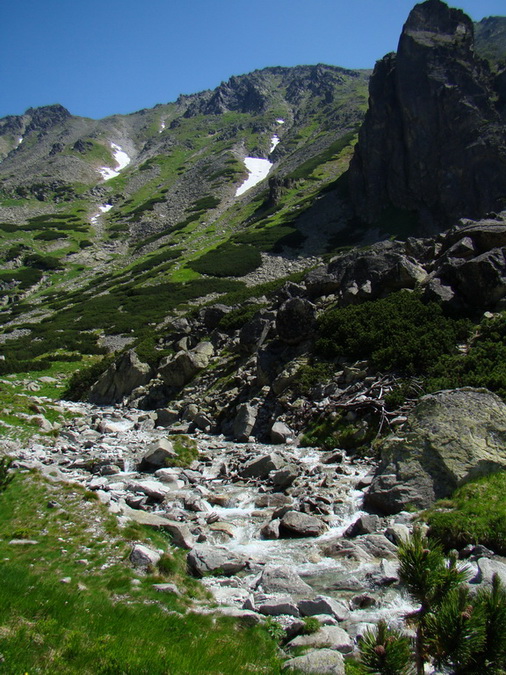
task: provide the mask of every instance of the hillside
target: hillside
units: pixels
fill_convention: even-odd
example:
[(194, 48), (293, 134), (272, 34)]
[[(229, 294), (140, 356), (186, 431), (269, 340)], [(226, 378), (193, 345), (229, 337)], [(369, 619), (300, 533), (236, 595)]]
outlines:
[[(451, 672), (501, 672), (506, 663), (506, 641), (485, 631), (485, 616), (495, 616), (498, 636), (506, 636), (506, 542), (502, 498), (506, 460), (506, 28), (504, 17), (490, 17), (477, 24), (440, 0), (427, 0), (410, 11), (396, 53), (381, 58), (370, 72), (325, 65), (267, 68), (229, 79), (216, 88), (133, 113), (97, 120), (78, 117), (56, 104), (0, 119), (0, 450), (15, 462), (0, 461), (0, 546), (6, 569), (0, 651), (10, 671), (132, 673), (319, 672), (360, 673), (359, 651), (386, 656), (408, 614), (427, 630), (427, 648), (402, 638), (409, 663), (415, 648), (419, 665)], [(423, 608), (401, 561), (412, 545), (421, 565), (429, 558), (449, 582)], [(453, 546), (468, 564), (467, 574), (443, 557)], [(421, 521), (443, 542), (442, 547), (416, 534)], [(475, 641), (471, 651), (459, 647), (468, 625)], [(449, 646), (440, 614), (456, 626)], [(27, 603), (39, 576), (46, 581)], [(27, 638), (35, 647), (24, 656)]]

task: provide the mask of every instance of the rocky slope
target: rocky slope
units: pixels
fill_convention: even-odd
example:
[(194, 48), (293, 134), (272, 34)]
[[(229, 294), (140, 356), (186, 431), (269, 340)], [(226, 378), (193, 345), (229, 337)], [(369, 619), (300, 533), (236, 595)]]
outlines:
[(367, 222), (375, 222), (389, 206), (416, 214), (420, 223), (427, 232), (445, 228), (460, 217), (481, 217), (503, 205), (506, 174), (506, 151), (503, 110), (500, 101), (498, 78), (487, 63), (478, 56), (474, 48), (473, 22), (461, 11), (449, 8), (442, 0), (429, 0), (413, 8), (403, 29), (396, 54), (388, 55), (378, 62), (371, 80), (369, 109), (350, 168), (350, 190), (357, 213)]

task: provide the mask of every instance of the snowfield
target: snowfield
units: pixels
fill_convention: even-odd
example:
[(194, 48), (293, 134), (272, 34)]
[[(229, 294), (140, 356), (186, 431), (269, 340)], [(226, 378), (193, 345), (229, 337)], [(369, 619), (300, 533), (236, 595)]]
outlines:
[(117, 144), (111, 143), (111, 148), (113, 152), (114, 159), (117, 164), (116, 170), (109, 167), (100, 167), (98, 170), (101, 175), (105, 181), (115, 177), (119, 175), (119, 172), (123, 169), (130, 163), (131, 159), (123, 149), (119, 146)]
[[(260, 158), (246, 157), (244, 163), (249, 173), (248, 178), (236, 189), (236, 196), (240, 196), (266, 178), (270, 171), (273, 165), (269, 160)], [(270, 154), (276, 148), (280, 141), (279, 137), (275, 134), (271, 139)], [(284, 123), (284, 120), (277, 120), (278, 123)]]
[(101, 215), (107, 212), (114, 207), (113, 206), (112, 204), (105, 204), (99, 206), (99, 212), (98, 212), (93, 216), (92, 216), (90, 220), (91, 224), (96, 224), (97, 221), (100, 216)]

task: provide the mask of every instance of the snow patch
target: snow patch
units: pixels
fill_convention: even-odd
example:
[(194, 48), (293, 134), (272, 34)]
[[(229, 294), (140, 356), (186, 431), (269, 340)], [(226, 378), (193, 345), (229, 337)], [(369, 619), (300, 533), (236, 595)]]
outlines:
[(96, 224), (100, 215), (107, 212), (114, 207), (113, 206), (112, 204), (105, 204), (99, 206), (99, 212), (92, 216), (90, 220), (91, 224)]
[(111, 143), (111, 148), (113, 152), (114, 159), (117, 165), (116, 169), (112, 169), (109, 167), (102, 167), (98, 169), (99, 172), (102, 176), (105, 181), (115, 177), (119, 175), (119, 172), (123, 169), (130, 163), (131, 159), (123, 149), (119, 146), (117, 144)]
[(166, 127), (165, 121), (161, 121), (160, 127), (159, 129), (159, 133), (163, 133), (162, 132)]
[(22, 138), (24, 137), (19, 137), (18, 140), (18, 146), (22, 143), (24, 139)]
[(269, 160), (265, 159), (246, 157), (244, 163), (249, 173), (248, 177), (236, 191), (236, 197), (241, 195), (253, 187), (266, 178), (273, 165)]
[(270, 151), (268, 152), (272, 153), (279, 143), (280, 141), (279, 137), (276, 135), (274, 135), (271, 140), (271, 144)]
[(276, 122), (281, 125), (285, 123), (286, 122), (282, 119), (277, 119)]

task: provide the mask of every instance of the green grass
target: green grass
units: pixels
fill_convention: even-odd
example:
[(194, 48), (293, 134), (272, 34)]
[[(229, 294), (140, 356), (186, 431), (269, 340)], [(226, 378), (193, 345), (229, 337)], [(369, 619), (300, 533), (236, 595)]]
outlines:
[(190, 466), (192, 462), (198, 458), (198, 449), (196, 441), (188, 436), (183, 434), (179, 435), (170, 436), (169, 439), (173, 444), (174, 449), (177, 454), (176, 458), (167, 459), (167, 466), (188, 467)]
[[(192, 605), (193, 597), (205, 597), (201, 587), (184, 573), (184, 555), (170, 548), (166, 537), (135, 525), (119, 530), (115, 520), (97, 500), (77, 486), (50, 482), (30, 473), (16, 476), (15, 480), (0, 497), (0, 554), (2, 562), (2, 583), (0, 587), (0, 652), (2, 656), (2, 672), (11, 675), (26, 673), (100, 675), (123, 673), (127, 675), (188, 674), (279, 673), (275, 644), (264, 630), (239, 628), (233, 621), (184, 612)], [(143, 575), (135, 571), (128, 561), (131, 539), (144, 540), (146, 544), (165, 549), (162, 566)], [(151, 585), (166, 579), (176, 583), (183, 596), (156, 593)], [(12, 538), (29, 538), (39, 542), (34, 545), (9, 545)], [(137, 587), (131, 583), (136, 578), (141, 582)]]
[(481, 544), (501, 555), (506, 555), (506, 472), (502, 472), (480, 478), (457, 489), (450, 500), (439, 501), (429, 510), (425, 512), (424, 517), (430, 525), (430, 536), (439, 539), (447, 550), (454, 548), (459, 549), (469, 544)]
[(260, 266), (261, 262), (260, 252), (252, 246), (246, 245), (237, 245), (227, 242), (210, 251), (195, 260), (189, 262), (188, 267), (201, 274), (219, 277), (238, 276), (243, 276), (253, 271)]

